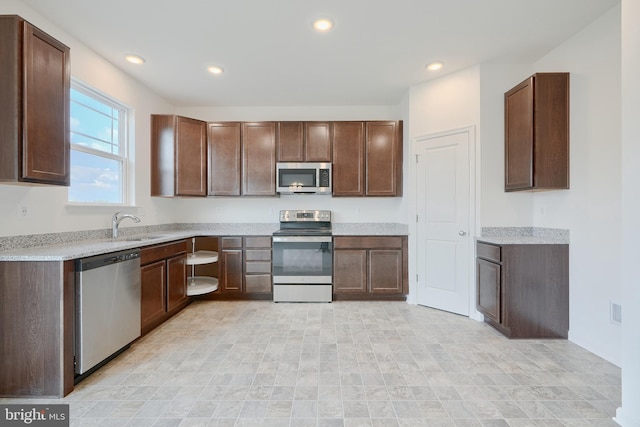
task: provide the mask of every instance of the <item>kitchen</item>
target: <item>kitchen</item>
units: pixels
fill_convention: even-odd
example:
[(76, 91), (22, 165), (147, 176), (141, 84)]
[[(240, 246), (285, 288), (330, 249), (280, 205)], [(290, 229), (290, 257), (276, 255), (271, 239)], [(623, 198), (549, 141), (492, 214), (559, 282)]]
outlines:
[[(156, 94), (143, 87), (21, 2), (4, 2), (2, 13), (18, 13), (69, 44), (72, 49), (74, 75), (136, 108), (136, 141), (149, 141), (149, 128), (141, 123), (151, 114), (167, 111), (207, 120), (335, 120), (405, 119), (405, 165), (410, 165), (411, 141), (420, 136), (475, 124), (476, 212), (475, 236), (481, 227), (536, 226), (571, 230), (571, 340), (623, 368), (623, 376), (637, 372), (629, 354), (638, 351), (620, 344), (633, 341), (634, 332), (609, 321), (609, 301), (624, 301), (625, 321), (633, 324), (633, 295), (625, 297), (633, 265), (619, 260), (632, 259), (635, 249), (627, 239), (636, 236), (633, 215), (620, 207), (621, 202), (633, 203), (634, 189), (619, 185), (622, 176), (630, 183), (638, 180), (626, 162), (634, 157), (620, 141), (634, 121), (620, 111), (620, 102), (631, 103), (617, 84), (622, 66), (623, 84), (636, 84), (623, 79), (635, 73), (623, 67), (634, 65), (623, 60), (633, 54), (633, 38), (626, 34), (620, 47), (620, 28), (633, 27), (637, 14), (613, 10), (532, 64), (482, 64), (427, 82), (413, 85), (401, 103), (392, 106), (324, 107), (250, 107), (239, 108), (205, 107), (174, 107)], [(504, 193), (502, 173), (503, 93), (533, 72), (558, 68), (572, 73), (571, 190), (562, 192), (516, 194)], [(412, 192), (415, 171), (409, 166), (404, 171), (405, 192), (402, 198), (366, 199), (361, 198), (325, 199), (314, 195), (312, 199), (270, 198), (244, 199), (163, 199), (146, 197), (150, 185), (148, 171), (143, 167), (135, 171), (136, 201), (143, 208), (133, 211), (147, 225), (180, 222), (210, 222), (211, 216), (220, 222), (276, 222), (279, 210), (316, 208), (319, 199), (335, 214), (335, 222), (398, 223), (410, 224), (415, 196)], [(66, 204), (66, 189), (36, 187), (2, 186), (3, 236), (10, 236), (108, 228), (113, 209), (96, 208), (88, 212)], [(147, 145), (136, 143), (136, 166), (148, 164), (149, 153)], [(19, 218), (15, 212), (18, 205), (30, 208), (30, 216)], [(623, 403), (638, 394), (632, 387), (623, 397)], [(415, 260), (409, 259), (410, 277), (415, 277)], [(628, 2), (622, 2), (622, 9), (634, 7)], [(636, 380), (628, 379), (631, 388)], [(621, 246), (622, 229), (625, 237)], [(622, 115), (623, 129), (619, 124)]]

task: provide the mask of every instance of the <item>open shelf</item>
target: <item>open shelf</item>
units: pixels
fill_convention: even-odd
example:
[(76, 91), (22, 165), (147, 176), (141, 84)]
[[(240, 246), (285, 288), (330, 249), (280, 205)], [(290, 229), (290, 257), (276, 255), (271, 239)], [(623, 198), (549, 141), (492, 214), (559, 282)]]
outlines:
[(214, 251), (199, 250), (195, 252), (188, 255), (187, 258), (187, 265), (199, 265), (204, 264), (213, 263), (218, 261), (218, 253)]
[(187, 255), (186, 262), (187, 265), (191, 266), (191, 274), (187, 279), (187, 296), (196, 296), (210, 293), (218, 290), (218, 278), (210, 276), (197, 276), (195, 266), (200, 265), (216, 263), (218, 262), (218, 252), (210, 250), (195, 250), (196, 246), (196, 238), (192, 237), (192, 249), (191, 253)]
[(205, 294), (218, 290), (218, 279), (214, 277), (202, 276), (197, 276), (193, 277), (188, 277), (187, 282), (187, 296), (193, 296)]

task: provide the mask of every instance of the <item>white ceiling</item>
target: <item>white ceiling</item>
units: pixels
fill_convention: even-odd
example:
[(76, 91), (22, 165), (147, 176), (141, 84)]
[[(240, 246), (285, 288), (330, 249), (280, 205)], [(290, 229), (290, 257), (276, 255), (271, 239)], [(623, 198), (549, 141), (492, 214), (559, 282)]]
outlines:
[[(584, 27), (616, 4), (620, 0), (180, 0), (120, 0), (98, 1), (76, 0), (22, 0), (28, 5), (156, 92), (178, 106), (288, 106), (397, 105), (410, 86), (477, 64), (486, 62), (531, 63)], [(315, 33), (311, 28), (312, 21), (319, 17), (328, 17), (335, 21), (334, 30), (326, 34)], [(123, 60), (126, 53), (136, 53), (147, 59), (143, 66), (131, 65)], [(443, 60), (446, 68), (434, 74), (423, 67), (432, 60)], [(223, 66), (225, 73), (214, 77), (205, 71), (207, 65)]]

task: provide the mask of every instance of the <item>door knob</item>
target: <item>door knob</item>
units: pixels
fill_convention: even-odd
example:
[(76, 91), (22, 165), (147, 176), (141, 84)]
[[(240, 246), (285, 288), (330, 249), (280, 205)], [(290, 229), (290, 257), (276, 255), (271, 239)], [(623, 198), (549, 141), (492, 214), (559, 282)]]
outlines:
[(465, 236), (467, 233), (463, 230), (461, 230), (458, 232), (459, 236)]

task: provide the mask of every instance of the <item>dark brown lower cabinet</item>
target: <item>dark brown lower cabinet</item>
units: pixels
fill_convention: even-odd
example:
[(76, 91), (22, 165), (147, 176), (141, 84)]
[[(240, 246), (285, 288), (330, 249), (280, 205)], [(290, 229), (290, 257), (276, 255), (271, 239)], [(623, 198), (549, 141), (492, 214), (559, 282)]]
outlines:
[(74, 260), (62, 262), (58, 261), (36, 262), (0, 262), (0, 323), (2, 330), (0, 341), (0, 397), (44, 397), (57, 398), (65, 396), (73, 390), (74, 380), (73, 342), (74, 338), (73, 318), (75, 293), (74, 289), (75, 277)]
[(203, 299), (272, 299), (271, 254), (271, 236), (229, 236), (220, 238), (219, 262), (219, 291), (202, 296)]
[(408, 293), (408, 269), (407, 236), (335, 236), (334, 240), (333, 283), (333, 296), (335, 300), (344, 299), (350, 299), (373, 300), (378, 299), (405, 300)]
[(223, 237), (221, 240), (221, 250), (219, 256), (220, 269), (219, 286), (219, 293), (220, 297), (236, 296), (241, 295), (243, 288), (243, 262), (242, 237)]
[(499, 245), (478, 241), (476, 262), (477, 308), (485, 317), (485, 321), (509, 338), (567, 338), (569, 326), (569, 250), (567, 244), (511, 244)]
[(271, 249), (272, 245), (271, 236), (255, 236), (244, 238), (244, 276), (245, 286), (244, 290), (245, 294), (267, 294), (272, 295), (272, 281), (271, 270), (272, 266), (271, 257)]
[(142, 334), (146, 334), (185, 307), (190, 301), (186, 294), (186, 264), (187, 240), (146, 247), (141, 250), (141, 324)]

